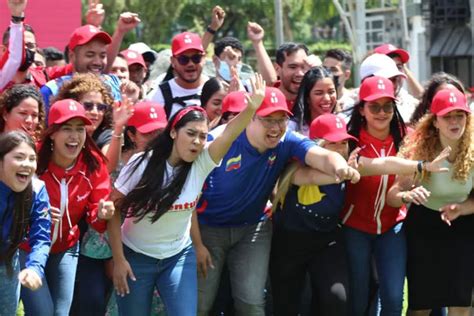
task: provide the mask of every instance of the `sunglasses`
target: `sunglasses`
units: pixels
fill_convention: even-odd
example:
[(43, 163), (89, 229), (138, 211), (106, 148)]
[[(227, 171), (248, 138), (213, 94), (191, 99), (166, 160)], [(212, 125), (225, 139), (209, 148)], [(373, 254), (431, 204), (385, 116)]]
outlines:
[(382, 105), (376, 104), (372, 104), (368, 105), (368, 107), (369, 111), (373, 114), (378, 114), (382, 111), (388, 114), (393, 112), (394, 110), (395, 105), (393, 102), (389, 102)]
[(104, 112), (110, 107), (106, 104), (90, 102), (83, 102), (82, 105), (83, 105), (85, 110), (88, 111), (92, 111), (94, 107), (98, 110), (96, 111)]
[(199, 64), (201, 61), (203, 57), (203, 55), (201, 54), (195, 54), (191, 56), (183, 55), (176, 56), (176, 59), (180, 65), (184, 66), (186, 65), (191, 61), (195, 64)]

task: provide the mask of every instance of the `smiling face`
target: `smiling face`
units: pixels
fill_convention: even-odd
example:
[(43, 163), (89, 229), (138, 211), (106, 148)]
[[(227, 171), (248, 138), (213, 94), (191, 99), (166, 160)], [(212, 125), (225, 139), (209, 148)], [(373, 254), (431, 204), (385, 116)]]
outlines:
[(96, 39), (91, 41), (86, 44), (76, 47), (70, 54), (70, 60), (74, 67), (74, 71), (80, 73), (85, 73), (89, 72), (94, 73), (98, 75), (102, 73), (107, 63), (107, 52), (106, 48), (107, 46), (104, 42), (99, 39)]
[(53, 147), (52, 160), (58, 165), (65, 168), (69, 167), (74, 164), (82, 149), (85, 143), (86, 137), (86, 130), (84, 122), (79, 117), (68, 121), (60, 126), (60, 128), (50, 136), (53, 143)]
[(208, 117), (210, 121), (214, 120), (214, 119), (220, 115), (221, 115), (222, 107), (222, 101), (227, 93), (223, 90), (218, 90), (218, 91), (214, 93), (205, 105), (205, 109)]
[[(176, 74), (177, 80), (184, 84), (192, 84), (197, 82), (200, 78), (205, 60), (205, 58), (200, 51), (192, 49), (184, 52), (177, 56), (171, 56), (171, 63)], [(195, 63), (198, 59), (197, 55), (202, 55), (202, 56), (199, 62)], [(184, 61), (180, 63), (179, 60), (184, 60), (188, 62), (183, 65)], [(179, 57), (183, 55), (185, 57)], [(193, 58), (195, 59), (193, 62)]]
[(387, 97), (385, 97), (373, 101), (367, 102), (365, 104), (360, 110), (361, 115), (366, 118), (367, 125), (367, 129), (368, 133), (374, 136), (379, 136), (384, 137), (388, 136), (390, 129), (390, 123), (393, 117), (394, 113), (394, 104), (393, 100)]
[(129, 71), (128, 67), (127, 62), (123, 57), (119, 56), (117, 56), (114, 61), (113, 65), (112, 65), (110, 73), (115, 75), (121, 80), (128, 80), (129, 78)]
[[(84, 94), (78, 99), (79, 103), (83, 104), (86, 110), (86, 117), (90, 119), (92, 123), (92, 125), (87, 126), (87, 130), (89, 134), (92, 134), (103, 122), (105, 110), (99, 109), (100, 105), (104, 103), (103, 98), (101, 93), (96, 91), (92, 91)], [(89, 106), (93, 106), (90, 109)]]
[(274, 148), (278, 145), (286, 130), (288, 121), (288, 117), (286, 113), (282, 111), (278, 111), (264, 117), (255, 116), (249, 124), (247, 131), (247, 136), (250, 142), (259, 152), (263, 152), (269, 149)]
[(455, 142), (460, 140), (464, 134), (465, 128), (466, 130), (467, 113), (458, 109), (453, 111), (449, 112), (443, 116), (436, 116), (435, 120), (433, 123), (435, 127), (439, 130), (439, 135), (441, 139), (442, 143), (450, 143)]
[(5, 127), (3, 132), (6, 132), (16, 130), (23, 130), (29, 134), (29, 135), (34, 136), (36, 130), (39, 123), (39, 103), (35, 99), (31, 97), (27, 97), (20, 102), (16, 107), (12, 108), (10, 112), (5, 113), (3, 116), (5, 123)]
[(207, 121), (203, 120), (204, 121), (190, 121), (177, 130), (173, 128), (170, 133), (171, 138), (174, 139), (172, 151), (169, 160), (170, 164), (175, 165), (181, 161), (190, 162), (194, 161), (202, 151), (207, 141), (208, 127)]
[(310, 107), (311, 119), (312, 120), (316, 119), (320, 115), (328, 113), (332, 113), (336, 105), (337, 99), (337, 95), (335, 86), (333, 80), (330, 78), (322, 78), (315, 83), (309, 94), (309, 98), (308, 102)]
[(24, 142), (22, 142), (12, 150), (4, 156), (0, 163), (0, 180), (6, 185), (16, 192), (20, 192), (26, 189), (32, 178), (36, 170), (37, 164), (35, 151), (31, 146)]
[(305, 60), (307, 56), (306, 52), (302, 48), (286, 56), (285, 60), (281, 66), (277, 65), (276, 69), (281, 81), (281, 86), (282, 90), (288, 98), (287, 93), (296, 97), (297, 93), (306, 70)]

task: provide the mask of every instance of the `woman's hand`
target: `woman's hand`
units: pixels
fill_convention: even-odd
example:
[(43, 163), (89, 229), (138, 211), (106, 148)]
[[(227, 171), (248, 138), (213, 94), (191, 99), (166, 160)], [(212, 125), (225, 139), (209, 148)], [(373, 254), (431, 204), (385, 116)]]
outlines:
[(429, 172), (448, 172), (449, 170), (448, 168), (440, 166), (445, 162), (451, 152), (451, 148), (448, 146), (444, 148), (442, 152), (432, 161), (425, 164), (425, 170)]
[(61, 213), (60, 209), (59, 209), (55, 207), (51, 206), (51, 219), (53, 224), (56, 224), (60, 222), (61, 220)]
[(27, 268), (26, 268), (19, 272), (18, 278), (22, 286), (24, 286), (32, 290), (36, 290), (42, 286), (42, 283), (41, 278), (34, 270)]
[(209, 252), (206, 247), (202, 244), (198, 246), (195, 245), (197, 264), (198, 275), (199, 275), (204, 278), (208, 277), (207, 276), (207, 269), (210, 268), (214, 269), (215, 268), (213, 264), (211, 256)]
[(126, 259), (116, 260), (114, 258), (113, 277), (113, 282), (117, 295), (122, 296), (122, 297), (130, 293), (127, 278), (129, 278), (133, 281), (137, 281), (134, 275), (130, 265)]
[(121, 131), (123, 128), (127, 123), (129, 118), (133, 115), (134, 111), (134, 108), (132, 103), (126, 95), (122, 95), (122, 102), (114, 102), (113, 107), (113, 119), (115, 126), (116, 130), (118, 127)]
[(342, 168), (336, 170), (336, 183), (339, 183), (343, 181), (348, 180), (353, 184), (359, 182), (360, 178), (360, 176), (359, 172), (355, 169), (349, 166)]
[(403, 192), (402, 199), (402, 200), (405, 204), (408, 203), (413, 203), (417, 205), (420, 205), (426, 203), (431, 193), (431, 192), (422, 186), (418, 186), (412, 189), (413, 190)]
[(115, 212), (115, 210), (114, 203), (111, 201), (106, 201), (102, 199), (99, 201), (98, 212), (98, 216), (99, 218), (104, 220), (108, 220), (112, 218)]
[(265, 86), (266, 86), (265, 82), (262, 77), (260, 73), (255, 73), (254, 77), (250, 80), (251, 85), (252, 89), (252, 93), (251, 96), (246, 95), (246, 99), (248, 104), (247, 106), (253, 108), (251, 109), (257, 110), (260, 106), (265, 96)]
[(354, 149), (350, 154), (347, 162), (349, 166), (357, 170), (359, 167), (359, 152), (361, 151), (361, 147), (358, 147)]

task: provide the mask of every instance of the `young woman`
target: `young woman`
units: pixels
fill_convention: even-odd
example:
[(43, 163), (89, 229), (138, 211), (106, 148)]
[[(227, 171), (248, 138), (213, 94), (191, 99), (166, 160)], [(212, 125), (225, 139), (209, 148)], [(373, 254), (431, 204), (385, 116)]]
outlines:
[(15, 85), (0, 95), (0, 132), (6, 132), (16, 130), (23, 130), (35, 139), (37, 141), (44, 127), (44, 110), (43, 99), (37, 88), (31, 85)]
[[(474, 277), (474, 252), (472, 252), (474, 219), (473, 213), (474, 201), (472, 194), (474, 175), (474, 153), (472, 117), (464, 93), (455, 88), (446, 88), (436, 93), (431, 104), (430, 113), (422, 117), (413, 134), (401, 149), (401, 154), (411, 159), (428, 160), (449, 145), (452, 149), (445, 166), (449, 168), (449, 173), (441, 174), (428, 174), (416, 179), (412, 177), (399, 177), (390, 191), (388, 197), (388, 204), (398, 207), (404, 204), (409, 204), (409, 210), (405, 225), (407, 237), (408, 260), (407, 271), (410, 315), (429, 315), (430, 309), (448, 306), (450, 316), (470, 315)], [(444, 219), (449, 225), (443, 223), (440, 212)]]
[(303, 77), (293, 110), (294, 115), (292, 119), (290, 120), (288, 128), (291, 130), (297, 131), (306, 136), (309, 134), (309, 127), (312, 121), (322, 114), (328, 113), (332, 113), (335, 111), (337, 102), (337, 92), (332, 73), (325, 69), (324, 67), (319, 66), (310, 69)]
[[(34, 177), (36, 169), (36, 158), (35, 145), (31, 137), (19, 131), (13, 131), (0, 134), (0, 280), (0, 305), (2, 309), (1, 313), (5, 315), (15, 315), (20, 294), (20, 284), (32, 290), (38, 289), (42, 284), (41, 280), (44, 275), (44, 269), (50, 248), (50, 229), (51, 223), (49, 199), (43, 182)], [(29, 245), (32, 250), (26, 260), (25, 267), (20, 271), (18, 256), (18, 248), (23, 239), (29, 235)]]
[(96, 76), (87, 72), (86, 74), (77, 74), (68, 82), (63, 85), (58, 93), (57, 100), (68, 99), (73, 99), (82, 104), (86, 111), (86, 117), (93, 123), (87, 127), (87, 132), (104, 154), (107, 159), (107, 165), (109, 173), (115, 170), (120, 159), (121, 150), (121, 146), (123, 138), (123, 130), (125, 127), (128, 119), (133, 113), (133, 106), (124, 95), (122, 105), (114, 104), (109, 92), (100, 79)]
[[(274, 226), (270, 267), (274, 308), (275, 315), (298, 315), (306, 272), (310, 275), (312, 293), (311, 304), (311, 315), (349, 315), (347, 303), (348, 294), (348, 269), (345, 245), (339, 218), (345, 199), (345, 183), (335, 184), (334, 178), (312, 169), (295, 164), (290, 165), (280, 180), (278, 190), (274, 200), (273, 209), (278, 210), (273, 217)], [(333, 114), (322, 114), (311, 123), (309, 136), (324, 148), (337, 152), (347, 159), (349, 150), (349, 140), (358, 141), (355, 137), (348, 134), (343, 119)], [(354, 150), (348, 162), (359, 169), (361, 176), (392, 173), (411, 174), (417, 171), (418, 162), (394, 157), (373, 158), (357, 157), (358, 150)], [(435, 172), (444, 171), (440, 164), (446, 156), (444, 152), (431, 163), (427, 163), (425, 167)]]
[(222, 85), (222, 81), (214, 77), (208, 80), (203, 86), (200, 99), (201, 105), (206, 111), (207, 116), (210, 122), (209, 128), (211, 129), (217, 126), (220, 120), (221, 115), (222, 111), (222, 104), (223, 100), (227, 93), (226, 88)]
[[(386, 193), (395, 180), (395, 176), (384, 175), (380, 176), (363, 177), (358, 184), (347, 184), (346, 199), (342, 214), (349, 266), (349, 277), (351, 289), (349, 298), (350, 304), (349, 314), (356, 316), (365, 314), (369, 304), (369, 286), (372, 258), (374, 258), (375, 267), (378, 274), (382, 315), (398, 315), (402, 314), (403, 288), (405, 276), (406, 254), (406, 243), (402, 222), (406, 216), (406, 211), (397, 207), (391, 207), (386, 204)], [(357, 146), (363, 148), (359, 151), (360, 156), (371, 158), (390, 156), (395, 156), (406, 133), (406, 128), (395, 105), (394, 87), (391, 81), (385, 78), (374, 76), (366, 79), (362, 82), (359, 93), (360, 102), (355, 105), (348, 126), (349, 134), (359, 139)]]
[[(106, 220), (112, 216), (114, 209), (112, 202), (107, 201), (110, 191), (110, 180), (105, 163), (105, 159), (86, 131), (86, 126), (93, 124), (87, 117), (84, 109), (81, 104), (71, 99), (65, 99), (54, 103), (50, 109), (48, 127), (43, 137), (39, 155), (37, 175), (45, 182), (52, 206), (59, 209), (60, 217), (59, 223), (53, 225), (51, 236), (52, 242), (51, 253), (46, 264), (42, 288), (36, 291), (22, 289), (21, 297), (23, 301), (26, 313), (33, 315), (68, 315), (72, 300), (79, 248), (78, 241), (80, 233), (78, 223), (83, 218), (99, 232), (106, 231)], [(27, 252), (22, 252), (22, 257), (30, 250), (26, 247), (21, 247)]]
[[(243, 130), (263, 100), (265, 83), (257, 74), (252, 84), (254, 94), (248, 98), (248, 106), (239, 116), (227, 125), (223, 133), (207, 147), (205, 146), (208, 130), (208, 123), (205, 112), (201, 107), (188, 107), (181, 110), (172, 117), (164, 131), (148, 146), (145, 152), (131, 158), (115, 183), (113, 195), (126, 219), (120, 231), (121, 220), (118, 211), (109, 225), (109, 233), (114, 259), (114, 281), (119, 309), (121, 315), (149, 315), (152, 295), (156, 286), (166, 307), (168, 315), (197, 315), (197, 276), (196, 255), (191, 241), (201, 244), (195, 211), (196, 203), (206, 177), (223, 157), (233, 141)], [(202, 247), (195, 252), (208, 251)]]

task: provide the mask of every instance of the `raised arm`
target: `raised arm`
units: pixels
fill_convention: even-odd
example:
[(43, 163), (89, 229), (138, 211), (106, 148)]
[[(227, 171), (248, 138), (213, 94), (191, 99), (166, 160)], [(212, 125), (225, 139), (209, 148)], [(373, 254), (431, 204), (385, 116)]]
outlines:
[(253, 94), (249, 97), (247, 95), (247, 107), (226, 125), (224, 130), (209, 146), (209, 153), (214, 162), (218, 163), (222, 159), (229, 149), (234, 140), (240, 135), (252, 118), (264, 99), (265, 93), (265, 82), (260, 74), (256, 73), (254, 78), (251, 81)]
[(272, 86), (277, 80), (277, 74), (274, 67), (270, 57), (267, 52), (264, 46), (263, 42), (264, 34), (264, 30), (258, 23), (252, 22), (248, 22), (247, 29), (247, 33), (249, 38), (252, 42), (253, 47), (254, 47), (257, 59), (257, 64), (258, 70), (262, 75), (263, 79), (266, 81), (267, 85)]
[(127, 12), (120, 14), (114, 34), (112, 36), (112, 40), (111, 44), (107, 47), (107, 65), (104, 73), (109, 73), (115, 59), (119, 52), (125, 34), (132, 30), (136, 28), (141, 21), (136, 13)]
[(224, 22), (225, 16), (225, 11), (219, 6), (215, 6), (212, 11), (212, 16), (211, 21), (202, 37), (202, 43), (204, 50), (208, 50), (207, 49), (209, 45), (212, 41), (216, 32), (221, 28)]

